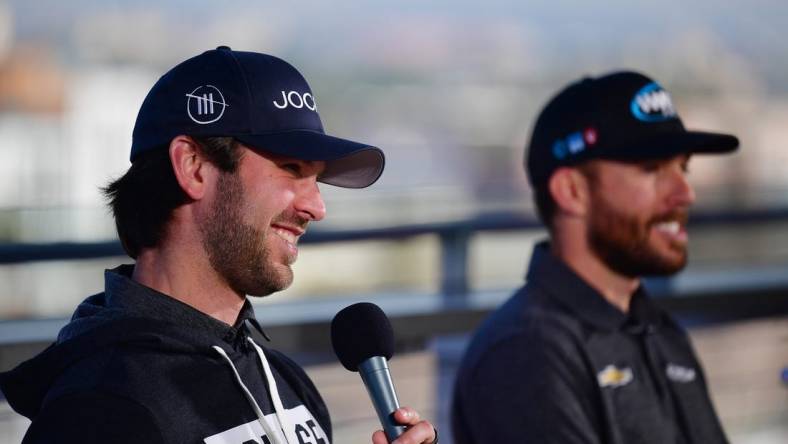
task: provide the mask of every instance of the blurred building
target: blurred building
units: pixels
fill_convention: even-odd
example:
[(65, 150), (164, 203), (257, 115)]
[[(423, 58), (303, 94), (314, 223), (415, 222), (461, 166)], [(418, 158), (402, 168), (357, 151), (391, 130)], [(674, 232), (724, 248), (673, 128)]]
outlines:
[[(481, 3), (464, 0), (369, 2), (355, 0), (309, 1), (285, 4), (228, 0), (219, 9), (213, 1), (0, 0), (0, 243), (93, 242), (115, 239), (114, 226), (99, 189), (127, 169), (132, 127), (140, 104), (155, 79), (177, 62), (218, 45), (275, 54), (293, 63), (310, 80), (327, 132), (381, 146), (387, 153), (386, 172), (377, 184), (363, 191), (322, 187), (330, 215), (316, 229), (345, 229), (452, 221), (495, 212), (532, 213), (530, 191), (522, 168), (523, 152), (533, 120), (543, 104), (563, 85), (583, 75), (627, 68), (644, 71), (667, 87), (688, 127), (735, 133), (743, 145), (735, 156), (697, 158), (690, 164), (691, 180), (699, 190), (698, 207), (732, 210), (788, 206), (788, 46), (784, 39), (788, 3), (777, 0), (750, 2), (730, 0), (612, 2), (495, 0)], [(295, 286), (264, 303), (321, 298), (439, 293), (444, 246), (436, 236), (425, 235), (404, 239), (307, 245), (295, 267)], [(773, 372), (781, 365), (785, 318), (769, 321), (693, 331), (705, 362), (715, 366), (709, 376), (724, 418), (751, 442), (782, 442), (787, 399)], [(101, 259), (0, 264), (0, 320), (67, 316), (81, 299), (103, 288), (101, 270), (130, 260), (118, 257)], [(716, 229), (691, 235), (691, 269), (738, 276), (782, 269), (788, 262), (788, 228), (784, 222)], [(507, 292), (521, 283), (529, 251), (542, 232), (474, 233), (467, 244), (471, 292)], [(340, 430), (366, 433), (374, 419), (358, 414), (359, 403), (346, 401), (349, 383), (330, 366), (314, 368), (339, 410)], [(429, 350), (402, 368), (413, 387), (434, 387), (441, 374), (440, 353)], [(417, 402), (440, 411), (439, 392)], [(731, 351), (747, 357), (728, 367)], [(0, 402), (0, 422), (13, 415)], [(761, 441), (750, 431), (766, 424)], [(19, 437), (24, 426), (18, 423), (8, 436)]]

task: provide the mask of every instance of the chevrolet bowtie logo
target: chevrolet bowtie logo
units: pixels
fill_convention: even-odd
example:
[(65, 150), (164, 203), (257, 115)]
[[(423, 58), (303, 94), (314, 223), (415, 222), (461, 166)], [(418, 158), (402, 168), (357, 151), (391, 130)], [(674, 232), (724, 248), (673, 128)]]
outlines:
[(631, 382), (633, 378), (633, 373), (630, 367), (618, 368), (613, 365), (609, 365), (597, 374), (597, 379), (600, 387), (619, 387), (627, 384)]

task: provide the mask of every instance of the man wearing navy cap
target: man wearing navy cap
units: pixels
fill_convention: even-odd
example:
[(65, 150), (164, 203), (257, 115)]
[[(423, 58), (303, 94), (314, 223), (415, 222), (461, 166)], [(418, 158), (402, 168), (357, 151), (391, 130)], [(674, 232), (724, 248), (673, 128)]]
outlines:
[[(136, 443), (330, 444), (331, 424), (325, 404), (304, 371), (284, 355), (260, 345), (262, 333), (246, 295), (263, 296), (287, 288), (293, 280), (291, 266), (298, 256), (298, 241), (310, 223), (322, 220), (326, 212), (317, 182), (359, 189), (374, 184), (384, 169), (384, 153), (378, 148), (325, 135), (314, 95), (302, 75), (288, 63), (272, 56), (220, 47), (180, 63), (157, 81), (143, 102), (134, 128), (130, 170), (105, 188), (123, 247), (136, 263), (105, 271), (105, 291), (83, 301), (52, 347), (0, 377), (3, 392), (13, 408), (33, 420), (23, 442)], [(396, 411), (395, 418), (409, 428), (397, 443), (426, 443), (437, 441), (433, 427), (409, 407)], [(373, 443), (386, 443), (382, 430), (373, 434)]]
[(687, 179), (687, 166), (692, 153), (721, 153), (735, 150), (739, 142), (734, 136), (685, 130), (668, 93), (650, 78), (634, 72), (618, 72), (596, 78), (585, 78), (566, 87), (544, 107), (534, 126), (525, 163), (541, 219), (549, 230), (550, 240), (535, 246), (525, 286), (485, 321), (472, 340), (459, 371), (453, 404), (453, 430), (456, 443), (681, 443), (723, 443), (727, 441), (710, 400), (701, 368), (684, 330), (649, 300), (639, 278), (645, 275), (669, 275), (683, 268), (687, 260), (687, 213), (696, 196)]

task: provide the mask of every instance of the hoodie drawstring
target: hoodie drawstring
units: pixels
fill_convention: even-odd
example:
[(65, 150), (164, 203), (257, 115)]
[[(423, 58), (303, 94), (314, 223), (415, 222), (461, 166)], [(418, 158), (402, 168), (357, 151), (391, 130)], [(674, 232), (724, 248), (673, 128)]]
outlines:
[[(242, 380), (234, 364), (225, 351), (220, 346), (212, 346), (213, 349), (222, 356), (224, 360), (231, 368), (248, 402), (258, 417), (258, 421), (266, 435), (270, 438), (272, 444), (289, 444), (299, 442), (296, 440), (291, 440), (288, 433), (289, 428), (289, 423), (286, 424), (286, 418), (274, 379), (267, 362), (262, 351), (252, 339), (248, 338), (256, 350), (263, 364), (266, 381), (275, 409), (275, 415), (282, 429), (282, 433), (276, 432), (266, 420), (264, 415), (258, 404), (249, 390)], [(285, 442), (283, 442), (280, 437), (284, 433)]]
[(285, 412), (278, 390), (275, 379), (272, 373), (267, 359), (262, 348), (254, 342), (251, 337), (247, 337), (247, 341), (254, 347), (257, 353), (263, 367), (271, 399), (280, 424), (285, 434), (286, 440), (290, 443), (295, 443), (300, 442), (295, 435), (295, 430), (291, 425)]

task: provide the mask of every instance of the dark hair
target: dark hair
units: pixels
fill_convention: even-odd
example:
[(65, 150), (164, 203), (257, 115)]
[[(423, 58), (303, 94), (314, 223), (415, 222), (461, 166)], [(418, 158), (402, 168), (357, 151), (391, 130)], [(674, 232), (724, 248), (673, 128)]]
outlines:
[[(188, 197), (177, 182), (170, 159), (168, 147), (164, 146), (149, 151), (134, 161), (129, 169), (124, 175), (105, 186), (102, 191), (114, 216), (116, 227), (122, 246), (128, 255), (136, 259), (142, 248), (158, 246), (166, 232), (166, 226), (174, 209), (188, 201)], [(204, 138), (192, 137), (201, 152), (223, 172), (232, 173), (236, 171), (242, 154), (239, 142), (230, 137), (210, 137)]]
[(553, 219), (556, 209), (556, 205), (549, 188), (548, 183), (534, 187), (532, 190), (534, 202), (538, 217), (546, 227), (550, 230), (552, 229)]

